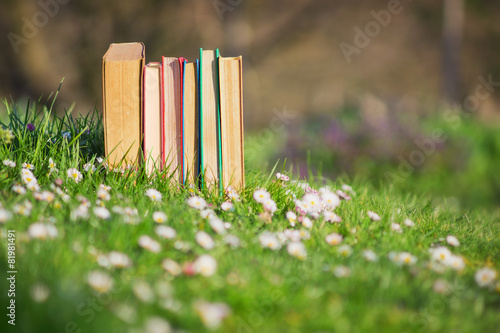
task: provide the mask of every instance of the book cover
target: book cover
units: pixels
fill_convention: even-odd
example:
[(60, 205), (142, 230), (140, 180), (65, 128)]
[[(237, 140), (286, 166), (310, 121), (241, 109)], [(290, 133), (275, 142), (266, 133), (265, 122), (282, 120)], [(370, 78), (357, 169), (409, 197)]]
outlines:
[(103, 94), (103, 117), (105, 152), (108, 164), (113, 167), (118, 167), (137, 163), (140, 157), (142, 134), (142, 74), (145, 61), (145, 51), (143, 43), (112, 43), (103, 57), (102, 64)]

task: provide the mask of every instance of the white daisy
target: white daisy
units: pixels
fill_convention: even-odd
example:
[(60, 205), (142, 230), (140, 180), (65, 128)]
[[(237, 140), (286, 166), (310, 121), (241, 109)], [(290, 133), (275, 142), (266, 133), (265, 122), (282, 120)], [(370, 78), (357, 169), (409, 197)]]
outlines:
[(221, 209), (224, 211), (229, 211), (234, 210), (233, 204), (231, 202), (227, 201), (221, 204)]
[(301, 222), (301, 223), (305, 228), (310, 229), (312, 228), (313, 224), (312, 220), (307, 217), (302, 217)]
[(267, 200), (270, 199), (270, 194), (264, 189), (258, 189), (254, 191), (253, 196), (254, 200), (259, 203), (263, 203)]
[(353, 191), (352, 190), (352, 187), (346, 184), (343, 184), (341, 188), (342, 188), (342, 190), (349, 192)]
[(347, 244), (342, 244), (344, 245), (340, 245), (337, 249), (338, 253), (342, 255), (344, 257), (349, 257), (352, 253), (352, 248)]
[(81, 181), (83, 177), (81, 173), (75, 168), (71, 168), (67, 170), (67, 176), (72, 179), (77, 183)]
[(380, 221), (381, 219), (381, 217), (376, 213), (372, 211), (368, 211), (367, 214), (372, 221)]
[(48, 224), (40, 222), (37, 222), (30, 225), (27, 232), (29, 237), (33, 239), (34, 238), (43, 240), (48, 239), (53, 239), (58, 236), (58, 232), (55, 226), (51, 224)]
[(152, 214), (152, 219), (153, 217), (154, 222), (161, 224), (161, 223), (165, 223), (167, 220), (167, 216), (164, 212), (158, 211), (157, 211)]
[(211, 236), (205, 232), (203, 231), (198, 231), (195, 236), (195, 238), (198, 244), (204, 248), (206, 250), (210, 250), (214, 248), (215, 244)]
[(289, 242), (287, 246), (287, 250), (289, 254), (299, 259), (304, 260), (307, 256), (307, 252), (305, 247), (303, 243), (301, 242)]
[(216, 216), (214, 211), (212, 209), (206, 208), (208, 209), (204, 209), (200, 211), (200, 216), (203, 218), (210, 218), (212, 216)]
[(94, 207), (93, 211), (96, 216), (102, 219), (109, 219), (111, 215), (109, 211), (109, 210), (104, 207)]
[(13, 185), (12, 187), (12, 191), (13, 191), (19, 194), (24, 194), (26, 193), (26, 189), (23, 186), (19, 185)]
[(417, 259), (417, 258), (408, 252), (404, 252), (396, 253), (392, 252), (390, 253), (389, 254), (389, 258), (399, 265), (412, 265), (416, 263)]
[(167, 258), (162, 261), (162, 267), (169, 273), (174, 276), (177, 276), (181, 274), (182, 272), (182, 267), (175, 261), (171, 259)]
[(322, 210), (322, 201), (320, 197), (316, 194), (312, 193), (307, 193), (309, 194), (305, 194), (301, 201), (308, 207), (308, 212), (318, 212)]
[(452, 255), (450, 250), (447, 248), (443, 246), (439, 246), (441, 247), (432, 248), (429, 250), (431, 254), (431, 258), (436, 261), (442, 262), (443, 263)]
[(455, 270), (460, 271), (464, 269), (466, 265), (465, 266), (465, 262), (461, 256), (454, 255), (450, 255), (444, 262), (445, 265)]
[(97, 169), (93, 163), (89, 162), (83, 165), (83, 169), (85, 172), (89, 172), (90, 171), (91, 173), (96, 171)]
[(271, 249), (272, 250), (277, 250), (281, 247), (281, 243), (275, 235), (269, 232), (265, 231), (259, 235), (259, 240), (261, 244), (262, 247)]
[(158, 225), (155, 229), (156, 234), (160, 237), (167, 239), (171, 239), (175, 238), (177, 234), (175, 229), (174, 229), (171, 227), (163, 225)]
[(128, 267), (131, 265), (131, 261), (127, 255), (123, 253), (115, 251), (113, 251), (108, 254), (108, 259), (110, 264), (115, 267), (118, 268), (123, 268)]
[(25, 184), (33, 183), (37, 184), (37, 180), (33, 173), (29, 169), (25, 168), (24, 167), (21, 171), (21, 177), (22, 179)]
[(97, 191), (97, 198), (104, 201), (109, 201), (111, 197), (107, 190), (103, 189), (104, 188), (99, 187)]
[(202, 275), (207, 277), (212, 275), (216, 272), (217, 268), (217, 261), (211, 256), (207, 254), (204, 254), (197, 258), (194, 263), (194, 267), (196, 272)]
[(220, 219), (216, 217), (213, 217), (209, 219), (209, 223), (212, 228), (216, 233), (224, 235), (225, 233), (226, 235), (226, 230), (225, 223)]
[(336, 266), (333, 271), (333, 273), (336, 277), (341, 278), (350, 276), (351, 271), (348, 267), (344, 266)]
[(340, 199), (337, 194), (334, 193), (329, 191), (324, 191), (321, 195), (322, 202), (326, 209), (330, 210), (334, 209), (340, 205)]
[(235, 201), (239, 201), (240, 199), (239, 195), (233, 187), (230, 186), (226, 188), (225, 191), (228, 198)]
[(277, 208), (275, 201), (269, 198), (269, 199), (264, 200), (263, 205), (264, 209), (272, 214), (272, 213), (276, 212)]
[(365, 260), (372, 262), (374, 262), (378, 261), (378, 257), (375, 253), (374, 251), (370, 250), (364, 250), (362, 254)]
[(49, 173), (58, 172), (58, 168), (57, 170), (56, 165), (55, 162), (51, 159), (53, 158), (49, 158)]
[(240, 241), (238, 237), (234, 235), (229, 234), (225, 236), (224, 241), (225, 243), (229, 245), (233, 248), (236, 248), (240, 246)]
[(415, 224), (412, 220), (408, 219), (405, 219), (404, 222), (405, 225), (409, 227), (414, 227), (415, 225)]
[(34, 170), (35, 166), (32, 164), (26, 162), (24, 163), (23, 163), (22, 167), (30, 170)]
[(231, 312), (230, 308), (226, 304), (222, 303), (211, 303), (204, 301), (197, 301), (194, 305), (195, 310), (200, 317), (204, 325), (209, 329), (214, 330), (220, 327), (222, 322)]
[(171, 325), (170, 325), (168, 321), (163, 318), (155, 316), (148, 318), (147, 319), (145, 323), (144, 328), (142, 331), (144, 333), (171, 333), (172, 331)]
[(148, 303), (149, 304), (153, 303), (155, 299), (155, 295), (150, 285), (146, 282), (141, 280), (138, 280), (133, 283), (132, 289), (134, 294), (137, 298), (138, 299), (144, 303)]
[(343, 220), (338, 215), (333, 212), (326, 210), (324, 211), (323, 212), (323, 217), (326, 222), (339, 223)]
[(286, 217), (292, 227), (294, 227), (297, 220), (297, 218), (296, 214), (292, 211), (288, 211), (286, 214)]
[(479, 287), (487, 287), (493, 284), (494, 280), (497, 278), (497, 274), (495, 270), (494, 270), (490, 268), (487, 267), (480, 269), (476, 272), (475, 276), (475, 280)]
[(12, 216), (11, 212), (5, 209), (0, 207), (0, 223), (2, 224), (7, 222)]
[(401, 226), (397, 223), (391, 223), (391, 230), (398, 233), (402, 233), (402, 231)]
[(40, 190), (40, 186), (38, 184), (36, 180), (32, 181), (26, 184), (26, 188), (32, 191), (38, 191)]
[(451, 289), (448, 282), (442, 279), (439, 279), (435, 281), (433, 285), (433, 291), (439, 294), (440, 294), (444, 295), (449, 293), (451, 290)]
[(162, 195), (158, 190), (154, 189), (148, 189), (145, 194), (147, 194), (145, 195), (151, 199), (151, 201), (156, 201), (158, 202), (162, 200)]
[(446, 238), (446, 242), (450, 245), (456, 247), (457, 247), (461, 244), (460, 243), (456, 237), (451, 235), (448, 235)]
[(33, 300), (37, 303), (41, 303), (45, 302), (48, 298), (50, 294), (50, 291), (48, 287), (43, 283), (36, 283), (30, 290), (30, 294)]
[(113, 281), (112, 277), (108, 274), (104, 272), (98, 271), (93, 271), (89, 273), (87, 280), (88, 284), (95, 290), (100, 293), (105, 293), (109, 291), (112, 287), (113, 285)]
[(139, 239), (138, 242), (139, 246), (140, 246), (145, 249), (154, 253), (159, 253), (161, 249), (161, 244), (156, 241), (150, 237), (146, 235), (142, 235)]
[(203, 198), (196, 196), (194, 196), (187, 199), (187, 204), (191, 207), (197, 209), (201, 211), (205, 209), (207, 207), (207, 203)]
[(331, 233), (325, 237), (326, 242), (330, 245), (337, 245), (341, 243), (343, 239), (343, 236), (337, 233)]
[(76, 209), (72, 210), (70, 216), (72, 220), (83, 219), (87, 219), (88, 217), (88, 207), (84, 204), (80, 204)]
[(14, 161), (7, 159), (3, 161), (3, 163), (4, 165), (9, 167), (12, 168), (16, 167), (16, 163)]

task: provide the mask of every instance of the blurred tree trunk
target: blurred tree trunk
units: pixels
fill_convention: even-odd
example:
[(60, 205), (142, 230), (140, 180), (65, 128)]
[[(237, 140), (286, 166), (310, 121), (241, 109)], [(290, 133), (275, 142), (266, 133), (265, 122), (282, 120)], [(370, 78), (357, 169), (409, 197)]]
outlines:
[(442, 47), (443, 92), (447, 103), (454, 104), (458, 103), (460, 96), (460, 88), (461, 84), (460, 75), (460, 55), (462, 36), (464, 21), (464, 0), (443, 0), (443, 24)]

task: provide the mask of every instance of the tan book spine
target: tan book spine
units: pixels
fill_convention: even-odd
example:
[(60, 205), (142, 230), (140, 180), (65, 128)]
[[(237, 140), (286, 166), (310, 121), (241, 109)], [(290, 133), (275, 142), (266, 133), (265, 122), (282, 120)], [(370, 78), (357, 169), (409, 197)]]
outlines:
[(102, 61), (103, 83), (103, 116), (105, 151), (108, 164), (113, 167), (136, 164), (140, 159), (142, 132), (142, 89), (143, 77), (142, 73), (145, 61), (144, 54), (144, 45), (140, 43), (126, 43), (122, 44), (111, 44)]

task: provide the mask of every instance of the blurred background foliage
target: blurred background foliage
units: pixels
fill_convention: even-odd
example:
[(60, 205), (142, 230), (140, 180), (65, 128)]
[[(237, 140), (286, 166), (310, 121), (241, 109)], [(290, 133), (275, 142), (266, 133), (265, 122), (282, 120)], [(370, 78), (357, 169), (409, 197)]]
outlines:
[[(500, 41), (500, 3), (493, 1), (465, 0), (400, 0), (401, 13), (390, 16), (390, 22), (348, 61), (340, 47), (342, 42), (355, 46), (356, 26), (363, 30), (368, 22), (375, 21), (372, 12), (386, 11), (393, 1), (259, 0), (232, 0), (136, 1), (2, 0), (0, 6), (0, 95), (22, 104), (56, 90), (63, 76), (65, 81), (56, 105), (56, 110), (63, 111), (74, 105), (74, 112), (85, 114), (94, 108), (102, 109), (101, 59), (111, 42), (143, 41), (146, 46), (146, 61), (159, 61), (162, 56), (183, 56), (192, 61), (197, 58), (199, 46), (208, 49), (219, 47), (223, 56), (244, 55), (244, 89), (247, 168), (271, 168), (278, 159), (285, 160), (296, 175), (306, 176), (311, 172), (328, 177), (362, 177), (378, 185), (389, 185), (405, 191), (429, 193), (458, 207), (482, 207), (496, 210), (500, 202), (500, 178), (497, 168), (500, 157), (499, 120), (500, 87), (494, 87), (472, 112), (448, 117), (446, 111), (460, 108), (469, 96), (476, 94), (479, 76), (500, 82), (500, 62), (498, 57)], [(397, 175), (414, 152), (421, 150), (416, 142), (428, 140), (436, 129), (446, 134), (446, 139), (436, 144), (433, 152), (403, 177)], [(34, 30), (28, 31), (28, 24), (34, 25)]]

